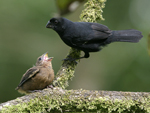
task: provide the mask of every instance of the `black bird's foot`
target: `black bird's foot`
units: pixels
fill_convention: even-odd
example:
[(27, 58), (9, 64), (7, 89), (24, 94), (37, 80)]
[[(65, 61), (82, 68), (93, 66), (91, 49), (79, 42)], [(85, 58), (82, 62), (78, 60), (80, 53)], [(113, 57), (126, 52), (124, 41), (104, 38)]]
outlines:
[(76, 60), (79, 58), (74, 58), (68, 57), (62, 60), (65, 61), (75, 62), (75, 64), (79, 64), (78, 63)]
[(90, 54), (89, 56), (89, 52), (84, 51), (85, 55), (81, 57), (77, 58), (72, 58), (72, 57), (68, 55), (66, 59), (62, 59), (65, 61), (68, 61), (75, 62), (75, 64), (79, 64), (78, 63), (76, 60), (82, 59), (85, 58), (89, 58)]
[(74, 58), (68, 57), (70, 58), (66, 58), (62, 60), (64, 61), (76, 61), (76, 59)]

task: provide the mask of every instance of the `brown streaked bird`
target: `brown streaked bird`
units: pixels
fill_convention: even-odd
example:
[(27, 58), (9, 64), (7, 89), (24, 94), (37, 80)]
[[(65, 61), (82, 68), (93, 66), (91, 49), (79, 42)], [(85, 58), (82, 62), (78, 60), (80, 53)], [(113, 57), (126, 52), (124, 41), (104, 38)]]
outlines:
[(51, 59), (52, 61), (53, 57), (48, 57), (48, 53), (46, 53), (44, 54), (37, 59), (36, 66), (34, 66), (26, 71), (26, 72), (23, 76), (17, 88), (15, 89), (19, 92), (23, 94), (31, 93), (37, 91), (41, 90), (45, 88), (50, 85), (51, 81), (52, 82), (54, 78), (54, 72), (52, 68)]

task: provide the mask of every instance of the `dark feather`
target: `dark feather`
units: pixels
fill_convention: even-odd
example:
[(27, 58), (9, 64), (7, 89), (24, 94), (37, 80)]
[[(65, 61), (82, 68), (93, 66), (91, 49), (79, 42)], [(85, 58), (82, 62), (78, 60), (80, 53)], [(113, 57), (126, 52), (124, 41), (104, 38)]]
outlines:
[[(116, 41), (123, 42), (137, 42), (144, 36), (142, 36), (140, 31), (136, 30), (120, 30), (116, 31), (110, 30), (107, 26), (100, 24), (96, 23), (84, 22), (73, 22), (65, 18), (53, 18), (49, 21), (54, 20), (58, 20), (58, 24), (52, 23), (49, 22), (47, 25), (52, 25), (56, 28), (54, 30), (58, 33), (61, 38), (68, 46), (84, 51), (85, 54), (86, 55), (77, 59), (84, 58), (88, 58), (89, 56), (89, 52), (96, 52), (102, 49), (103, 47), (112, 42), (118, 42)], [(47, 28), (49, 28), (48, 26)]]
[(19, 83), (18, 87), (22, 86), (25, 82), (35, 76), (37, 72), (38, 73), (39, 72), (39, 68), (33, 68), (35, 67), (31, 68), (28, 70), (27, 71), (23, 76), (23, 78), (22, 78), (20, 83)]

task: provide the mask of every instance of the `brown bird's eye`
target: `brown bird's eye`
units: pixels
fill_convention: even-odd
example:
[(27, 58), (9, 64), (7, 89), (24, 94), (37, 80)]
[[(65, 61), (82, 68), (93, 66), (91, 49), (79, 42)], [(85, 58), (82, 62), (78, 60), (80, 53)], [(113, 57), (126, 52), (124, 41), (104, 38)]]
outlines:
[(37, 59), (40, 61), (41, 59), (42, 58)]

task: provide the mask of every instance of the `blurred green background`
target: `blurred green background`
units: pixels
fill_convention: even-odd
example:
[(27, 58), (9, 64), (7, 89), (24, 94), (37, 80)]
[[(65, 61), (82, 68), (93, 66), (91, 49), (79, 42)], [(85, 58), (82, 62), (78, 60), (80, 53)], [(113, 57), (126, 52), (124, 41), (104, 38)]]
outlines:
[[(127, 43), (123, 42), (113, 43), (104, 48), (101, 52), (93, 53), (90, 54), (90, 58), (81, 60), (76, 69), (75, 76), (69, 85), (68, 89), (78, 89), (101, 90), (124, 91), (150, 91), (150, 59), (148, 55), (147, 48), (147, 36), (150, 31), (150, 17), (149, 13), (150, 9), (149, 4), (150, 4), (150, 0), (108, 0), (104, 9), (103, 17), (105, 18), (105, 21), (100, 21), (100, 23), (107, 25), (111, 29), (115, 30), (128, 29), (136, 29), (141, 31), (144, 37), (139, 43)], [(61, 60), (66, 56), (70, 48), (62, 42), (57, 33), (52, 30), (44, 28), (48, 20), (58, 14), (58, 10), (55, 1), (56, 0), (20, 0), (1, 0), (0, 3), (0, 102), (8, 101), (17, 97), (22, 96), (15, 89), (20, 81), (21, 78), (28, 68), (32, 67), (35, 63), (38, 56), (39, 56), (46, 52), (49, 52), (49, 56), (53, 56), (54, 58), (52, 62), (55, 73), (56, 74), (59, 69), (62, 62)], [(73, 21), (79, 21), (79, 16), (83, 8), (83, 4), (74, 12), (63, 16)]]

